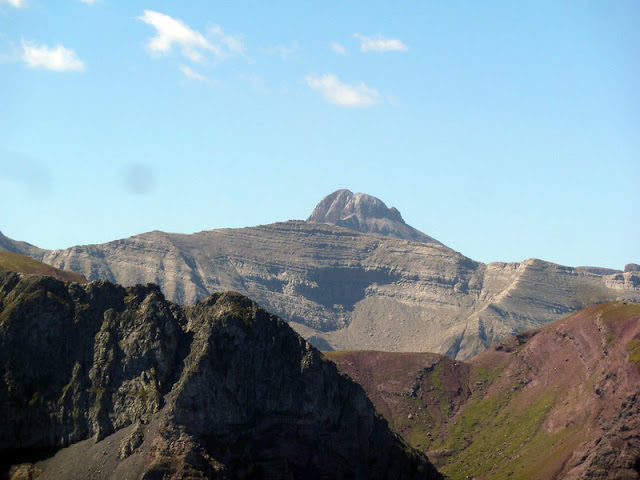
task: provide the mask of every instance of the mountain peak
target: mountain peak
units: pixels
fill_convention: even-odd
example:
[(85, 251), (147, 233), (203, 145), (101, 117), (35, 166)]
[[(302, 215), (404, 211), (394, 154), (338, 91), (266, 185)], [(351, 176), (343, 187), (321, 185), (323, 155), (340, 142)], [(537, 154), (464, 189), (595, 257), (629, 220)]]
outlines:
[(415, 241), (441, 244), (438, 241), (406, 224), (399, 211), (394, 207), (388, 208), (383, 201), (373, 196), (363, 193), (354, 193), (347, 189), (340, 189), (325, 197), (314, 209), (311, 215), (307, 220), (309, 222), (333, 224), (345, 228), (365, 233), (369, 233)]

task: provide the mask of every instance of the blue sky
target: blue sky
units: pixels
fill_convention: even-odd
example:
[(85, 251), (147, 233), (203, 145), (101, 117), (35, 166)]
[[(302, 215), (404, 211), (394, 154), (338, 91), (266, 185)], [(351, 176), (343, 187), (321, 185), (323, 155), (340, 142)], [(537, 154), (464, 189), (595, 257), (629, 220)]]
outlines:
[(112, 240), (152, 230), (188, 233), (209, 229), (247, 226), (307, 217), (319, 199), (339, 188), (368, 193), (399, 209), (408, 223), (478, 261), (518, 261), (535, 257), (571, 266), (588, 265), (621, 268), (628, 262), (640, 263), (640, 1), (547, 1), (525, 2), (230, 1), (0, 0), (0, 229), (5, 235), (51, 249)]

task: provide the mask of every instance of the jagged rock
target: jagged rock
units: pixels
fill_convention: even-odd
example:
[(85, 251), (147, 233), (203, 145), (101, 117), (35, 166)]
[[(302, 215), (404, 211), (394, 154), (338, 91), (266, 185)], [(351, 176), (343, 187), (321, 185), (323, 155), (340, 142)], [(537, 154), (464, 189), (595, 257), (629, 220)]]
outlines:
[(139, 448), (142, 444), (144, 439), (144, 430), (140, 423), (136, 423), (130, 433), (124, 439), (120, 445), (119, 458), (124, 459), (128, 457), (139, 450)]
[(624, 272), (640, 272), (640, 265), (634, 263), (630, 263), (626, 265), (625, 264)]
[(126, 288), (103, 281), (80, 285), (47, 278), (0, 271), (0, 406), (0, 450), (6, 473), (14, 458), (25, 457), (25, 463), (36, 464), (35, 452), (50, 448), (60, 449), (53, 457), (37, 463), (43, 479), (160, 478), (353, 478), (357, 479), (440, 478), (425, 456), (409, 448), (376, 413), (360, 386), (338, 373), (337, 368), (282, 321), (238, 293), (217, 294), (187, 308), (168, 302), (155, 284)]

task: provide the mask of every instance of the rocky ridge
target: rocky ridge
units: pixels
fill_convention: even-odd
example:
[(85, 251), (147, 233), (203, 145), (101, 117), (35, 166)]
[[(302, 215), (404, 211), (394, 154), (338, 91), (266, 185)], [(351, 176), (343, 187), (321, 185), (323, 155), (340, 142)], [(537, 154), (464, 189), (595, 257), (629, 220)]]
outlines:
[(640, 467), (640, 304), (614, 302), (591, 307), (540, 329), (521, 333), (464, 362), (433, 354), (378, 352), (327, 352), (327, 356), (363, 386), (376, 407), (412, 446), (427, 452), (438, 468), (453, 479), (621, 479), (639, 478)]
[(217, 294), (187, 308), (168, 302), (155, 284), (125, 288), (102, 280), (83, 285), (0, 270), (0, 452), (5, 473), (13, 478), (66, 479), (92, 479), (301, 478), (384, 479), (407, 478), (440, 478), (424, 455), (417, 453), (390, 431), (357, 384), (338, 373), (334, 365), (288, 327), (285, 322), (261, 309), (258, 305), (238, 293)]

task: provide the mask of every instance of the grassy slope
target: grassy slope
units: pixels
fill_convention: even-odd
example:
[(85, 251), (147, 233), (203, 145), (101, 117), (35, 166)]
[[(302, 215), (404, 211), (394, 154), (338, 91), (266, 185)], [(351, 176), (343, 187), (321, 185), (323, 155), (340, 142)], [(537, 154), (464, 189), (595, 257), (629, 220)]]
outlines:
[[(453, 479), (511, 479), (552, 478), (570, 468), (579, 466), (583, 456), (593, 450), (622, 404), (640, 386), (640, 305), (616, 302), (592, 307), (539, 330), (515, 337), (468, 361), (468, 373), (460, 366), (444, 368), (453, 361), (429, 359), (421, 366), (407, 358), (404, 367), (412, 371), (413, 385), (401, 382), (398, 392), (381, 391), (380, 385), (386, 385), (384, 357), (378, 357), (382, 364), (378, 367), (370, 361), (374, 352), (351, 352), (348, 358), (339, 352), (326, 354), (358, 381), (370, 371), (377, 372), (377, 382), (364, 385), (376, 406), (384, 396), (393, 398), (391, 413), (382, 412), (410, 444), (427, 452), (440, 470)], [(472, 392), (466, 399), (460, 395), (460, 386), (466, 382)], [(394, 359), (397, 371), (405, 354), (387, 354)], [(367, 368), (363, 369), (358, 355), (367, 357)], [(458, 389), (452, 380), (450, 375), (458, 375)]]
[(87, 283), (86, 278), (80, 274), (55, 268), (26, 256), (15, 253), (0, 251), (0, 267), (9, 270), (21, 273), (32, 274), (46, 276), (51, 276), (64, 281), (70, 281), (80, 283)]

